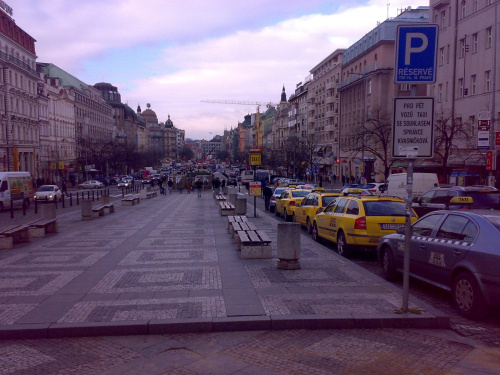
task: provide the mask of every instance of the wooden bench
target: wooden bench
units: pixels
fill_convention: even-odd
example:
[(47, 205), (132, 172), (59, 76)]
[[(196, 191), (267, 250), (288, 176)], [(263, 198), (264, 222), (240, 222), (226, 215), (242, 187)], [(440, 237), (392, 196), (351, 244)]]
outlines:
[(226, 201), (226, 197), (224, 195), (220, 194), (221, 195), (216, 195), (215, 198), (217, 202), (222, 202)]
[(157, 191), (150, 191), (146, 193), (146, 198), (149, 199), (155, 197), (157, 195), (156, 192)]
[(228, 216), (228, 232), (229, 230), (231, 234), (231, 223), (236, 222), (248, 222), (248, 218), (244, 215), (239, 215), (235, 216)]
[(92, 207), (92, 209), (93, 217), (97, 217), (106, 215), (114, 212), (114, 203), (104, 203), (106, 204), (102, 204)]
[[(11, 225), (5, 226), (0, 228), (0, 236), (2, 236), (2, 240), (0, 241), (2, 249), (12, 249), (14, 243), (30, 242), (30, 236), (29, 227), (26, 225)], [(10, 240), (5, 238), (5, 237), (10, 238)]]
[(219, 209), (222, 216), (227, 216), (234, 215), (235, 213), (235, 206), (232, 204), (228, 202), (219, 202)]
[(258, 230), (250, 230), (248, 231), (241, 231), (237, 232), (239, 237), (238, 242), (239, 242), (240, 256), (243, 259), (272, 259), (272, 253), (271, 240), (265, 232)]
[(129, 206), (140, 203), (140, 198), (139, 194), (135, 195), (132, 195), (122, 198), (122, 205), (125, 206)]
[(46, 233), (58, 233), (57, 217), (52, 219), (43, 219), (37, 220), (28, 224), (30, 236), (34, 238), (40, 238), (45, 237)]
[(238, 238), (237, 232), (242, 231), (249, 231), (251, 230), (256, 231), (257, 229), (253, 223), (245, 222), (234, 222), (232, 223), (231, 224), (230, 233), (233, 235), (234, 243), (238, 243)]

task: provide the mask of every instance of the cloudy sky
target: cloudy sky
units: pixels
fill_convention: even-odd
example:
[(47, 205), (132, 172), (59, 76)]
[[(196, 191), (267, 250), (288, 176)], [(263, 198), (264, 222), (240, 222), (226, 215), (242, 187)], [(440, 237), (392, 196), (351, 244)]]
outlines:
[(201, 100), (220, 100), (278, 102), (284, 84), (288, 96), (292, 93), (297, 83), (303, 81), (313, 67), (337, 48), (347, 48), (388, 17), (396, 17), (399, 8), (428, 6), (428, 1), (404, 0), (349, 0), (124, 0), (5, 0), (13, 8), (15, 23), (36, 39), (37, 61), (53, 63), (88, 84), (108, 82), (117, 87), (124, 102), (136, 110), (138, 103), (144, 111), (148, 102), (162, 123), (170, 115), (175, 126), (186, 130), (186, 138), (206, 139), (238, 125), (245, 115), (256, 111), (256, 106), (202, 103)]

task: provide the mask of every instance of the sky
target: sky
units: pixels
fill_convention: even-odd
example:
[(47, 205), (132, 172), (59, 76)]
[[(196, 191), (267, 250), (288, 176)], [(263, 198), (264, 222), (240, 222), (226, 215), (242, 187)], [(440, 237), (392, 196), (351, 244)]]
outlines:
[(232, 128), (236, 128), (246, 114), (256, 112), (256, 105), (206, 103), (201, 100), (226, 100), (252, 102), (278, 103), (284, 85), (288, 98), (298, 83), (304, 81), (313, 67), (338, 48), (347, 48), (389, 17), (395, 17), (403, 7), (429, 6), (429, 1), (415, 0), (396, 1), (382, 0), (151, 0), (144, 1), (119, 0), (5, 0), (12, 7), (15, 23), (36, 40), (37, 62), (52, 63), (89, 85), (107, 81), (118, 88), (123, 102), (135, 110), (139, 104), (144, 111), (148, 102), (161, 123), (166, 121), (169, 115), (175, 127), (186, 130), (186, 138), (207, 140)]

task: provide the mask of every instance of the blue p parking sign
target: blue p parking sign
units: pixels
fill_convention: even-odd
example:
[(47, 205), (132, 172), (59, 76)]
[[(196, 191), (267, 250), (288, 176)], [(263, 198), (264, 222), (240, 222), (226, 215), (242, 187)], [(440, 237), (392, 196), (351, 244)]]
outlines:
[(438, 40), (438, 25), (428, 25), (413, 24), (411, 25), (399, 25), (397, 30), (396, 43), (395, 83), (424, 83), (426, 84), (434, 83), (436, 79), (436, 67)]

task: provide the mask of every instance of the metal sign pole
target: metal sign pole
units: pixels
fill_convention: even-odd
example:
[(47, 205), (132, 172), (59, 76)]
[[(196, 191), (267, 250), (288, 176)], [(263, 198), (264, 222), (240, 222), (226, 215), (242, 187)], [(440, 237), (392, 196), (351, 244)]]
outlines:
[(407, 172), (407, 198), (405, 226), (404, 253), (403, 281), (403, 304), (402, 309), (404, 313), (408, 312), (409, 300), (409, 280), (410, 258), (410, 250), (411, 228), (412, 197), (413, 183), (413, 171), (414, 159), (408, 159)]

